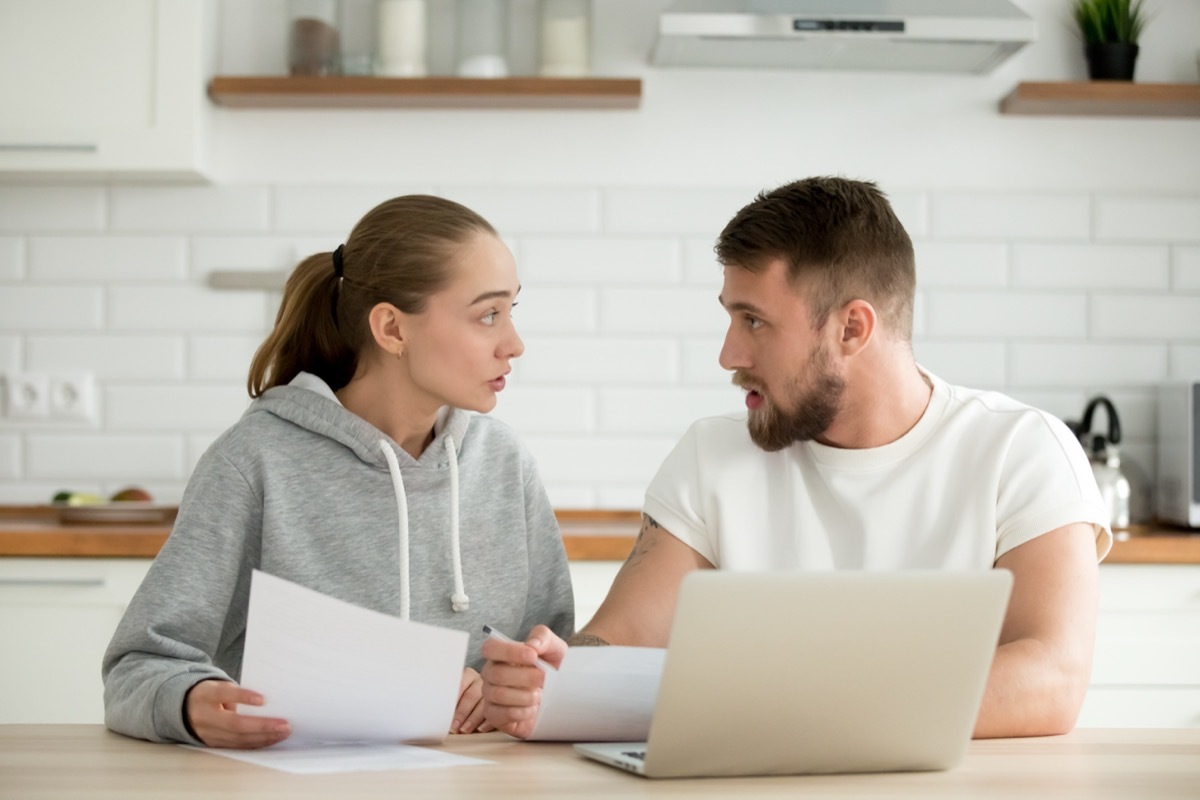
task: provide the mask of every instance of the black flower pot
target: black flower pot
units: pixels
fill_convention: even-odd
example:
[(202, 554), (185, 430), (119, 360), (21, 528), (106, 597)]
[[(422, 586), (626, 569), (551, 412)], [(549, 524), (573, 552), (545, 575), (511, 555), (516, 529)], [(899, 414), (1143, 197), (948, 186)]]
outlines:
[(1086, 44), (1085, 49), (1089, 78), (1093, 80), (1110, 80), (1133, 81), (1135, 64), (1139, 49), (1138, 45), (1124, 42)]

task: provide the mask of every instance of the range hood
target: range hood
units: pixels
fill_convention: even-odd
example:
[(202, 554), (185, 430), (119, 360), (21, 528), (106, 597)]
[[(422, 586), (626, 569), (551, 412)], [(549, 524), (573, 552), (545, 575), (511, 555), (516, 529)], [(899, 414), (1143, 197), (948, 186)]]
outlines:
[(808, 69), (986, 73), (1037, 37), (1035, 21), (1009, 0), (676, 0), (660, 14), (658, 36), (651, 60), (655, 65), (677, 67)]

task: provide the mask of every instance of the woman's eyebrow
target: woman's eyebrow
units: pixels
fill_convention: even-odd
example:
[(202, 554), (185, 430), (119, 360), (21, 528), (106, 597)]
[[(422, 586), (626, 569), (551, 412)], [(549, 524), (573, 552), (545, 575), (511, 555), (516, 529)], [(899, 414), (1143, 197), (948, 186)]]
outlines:
[(521, 287), (518, 287), (516, 292), (512, 292), (505, 290), (499, 290), (482, 293), (468, 304), (473, 305), (492, 299), (499, 298), (508, 298), (513, 297), (520, 292)]

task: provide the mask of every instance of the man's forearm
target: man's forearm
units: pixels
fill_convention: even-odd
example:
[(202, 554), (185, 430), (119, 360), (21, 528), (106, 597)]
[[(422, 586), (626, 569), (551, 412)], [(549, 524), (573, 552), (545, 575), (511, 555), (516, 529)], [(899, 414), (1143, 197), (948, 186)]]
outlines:
[(601, 637), (581, 631), (574, 634), (567, 639), (568, 646), (608, 646), (610, 643)]
[(1054, 735), (1068, 732), (1073, 727), (1087, 689), (1089, 670), (1087, 665), (1052, 655), (1041, 643), (1031, 640), (1019, 640), (998, 647), (974, 732), (975, 738)]

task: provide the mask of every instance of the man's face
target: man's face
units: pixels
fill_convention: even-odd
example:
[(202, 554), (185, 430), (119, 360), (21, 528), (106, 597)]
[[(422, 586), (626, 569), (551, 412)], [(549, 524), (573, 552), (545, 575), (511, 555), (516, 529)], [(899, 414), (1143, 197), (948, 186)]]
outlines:
[(732, 318), (720, 356), (721, 367), (734, 371), (733, 382), (747, 390), (748, 426), (752, 440), (763, 450), (777, 451), (795, 442), (817, 439), (834, 423), (846, 385), (833, 363), (830, 344), (826, 339), (828, 327), (816, 330), (807, 299), (798, 294), (788, 282), (785, 262), (777, 258), (758, 274), (735, 266), (725, 268), (721, 302)]

